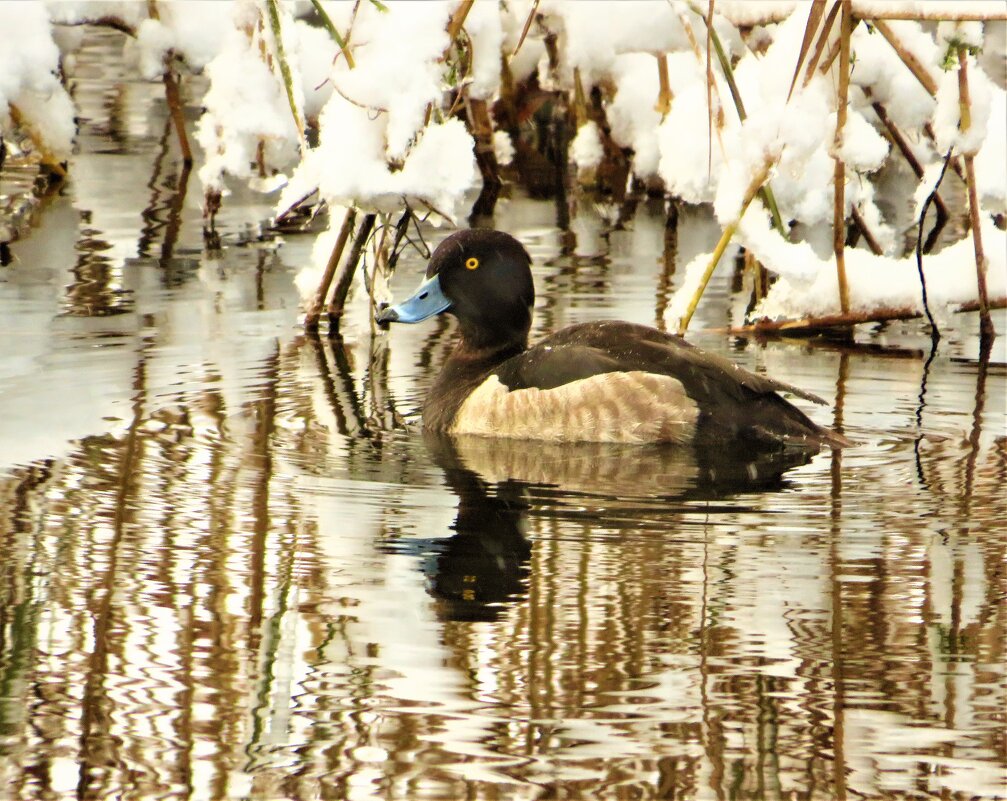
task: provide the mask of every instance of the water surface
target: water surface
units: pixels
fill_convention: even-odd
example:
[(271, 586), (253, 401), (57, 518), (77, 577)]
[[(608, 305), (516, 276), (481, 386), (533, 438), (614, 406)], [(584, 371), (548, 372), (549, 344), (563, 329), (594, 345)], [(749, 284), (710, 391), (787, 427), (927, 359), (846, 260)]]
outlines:
[[(742, 308), (727, 264), (701, 306), (691, 338), (704, 347), (821, 395), (829, 404), (805, 411), (860, 443), (782, 471), (680, 450), (429, 441), (416, 426), (418, 407), (452, 340), (445, 320), (373, 334), (364, 297), (354, 299), (341, 341), (301, 333), (293, 275), (308, 258), (312, 236), (260, 237), (272, 200), (237, 190), (225, 203), (222, 250), (204, 246), (195, 175), (184, 190), (160, 88), (135, 82), (117, 68), (121, 40), (101, 34), (84, 51), (76, 90), (84, 115), (70, 182), (0, 275), (0, 799), (122, 799), (987, 798), (1006, 795), (1004, 710), (1007, 400), (1004, 336), (980, 359), (975, 319), (965, 317), (930, 360), (929, 340), (915, 323), (861, 329), (852, 343), (738, 340), (719, 332)], [(612, 210), (581, 202), (569, 230), (557, 229), (555, 207), (515, 192), (501, 202), (495, 223), (524, 240), (536, 263), (536, 336), (574, 322), (617, 317), (658, 325), (681, 266), (719, 234), (707, 210), (682, 211), (675, 240), (668, 241), (661, 204), (642, 203), (625, 230), (611, 224)], [(394, 289), (403, 294), (417, 282), (424, 260), (411, 250), (402, 258)]]

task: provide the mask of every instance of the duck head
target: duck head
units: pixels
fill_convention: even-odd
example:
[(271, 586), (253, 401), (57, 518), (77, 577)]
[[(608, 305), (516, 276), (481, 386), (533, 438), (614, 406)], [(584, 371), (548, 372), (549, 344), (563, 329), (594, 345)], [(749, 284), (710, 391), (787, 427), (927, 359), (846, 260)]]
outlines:
[(446, 238), (433, 253), (426, 271), (426, 279), (411, 297), (397, 305), (380, 310), (376, 321), (415, 323), (444, 312), (454, 315), (458, 320), (463, 340), (474, 348), (495, 348), (519, 343), (524, 347), (530, 329), (534, 290), (528, 253), (518, 241), (506, 233), (488, 229), (471, 229), (457, 232)]

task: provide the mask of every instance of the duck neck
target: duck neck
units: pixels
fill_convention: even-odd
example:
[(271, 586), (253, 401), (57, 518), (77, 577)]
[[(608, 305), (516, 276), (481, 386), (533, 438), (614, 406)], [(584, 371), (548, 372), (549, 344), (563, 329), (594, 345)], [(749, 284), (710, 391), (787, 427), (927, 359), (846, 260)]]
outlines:
[(450, 427), (460, 406), (472, 391), (483, 382), (494, 369), (506, 360), (527, 350), (527, 334), (524, 338), (481, 345), (474, 344), (463, 336), (448, 358), (429, 392), (423, 413), (424, 427), (429, 430), (444, 431)]

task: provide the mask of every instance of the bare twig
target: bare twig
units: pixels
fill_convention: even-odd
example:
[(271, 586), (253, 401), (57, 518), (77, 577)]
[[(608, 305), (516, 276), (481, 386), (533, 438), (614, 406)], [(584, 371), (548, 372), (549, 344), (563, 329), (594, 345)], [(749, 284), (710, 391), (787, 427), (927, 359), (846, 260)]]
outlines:
[(869, 248), (874, 255), (883, 255), (884, 251), (874, 236), (866, 222), (856, 206), (853, 206), (851, 213), (852, 219), (867, 243)]
[[(908, 142), (901, 132), (888, 115), (886, 110), (880, 102), (873, 102), (872, 107), (879, 119), (888, 131), (891, 139), (902, 154), (919, 180), (924, 174), (923, 168)], [(936, 221), (933, 229), (928, 236), (923, 248), (925, 253), (930, 251), (937, 237), (946, 224), (950, 216), (946, 205), (941, 195), (938, 193), (933, 196), (933, 203), (936, 209)]]
[(8, 107), (10, 116), (14, 126), (24, 128), (39, 154), (42, 163), (61, 179), (66, 177), (66, 171), (64, 167), (50, 150), (34, 127), (26, 122), (20, 110), (17, 105), (10, 103)]
[[(808, 63), (802, 86), (806, 86), (812, 78), (827, 44), (829, 40), (831, 30), (841, 8), (841, 0), (836, 0), (830, 9), (817, 41), (812, 57)], [(826, 58), (826, 64), (831, 64), (830, 58)], [(834, 59), (834, 54), (830, 52), (830, 57)]]
[(463, 26), (467, 16), (474, 4), (475, 0), (463, 0), (453, 14), (448, 26), (447, 31), (450, 42), (454, 42), (458, 36)]

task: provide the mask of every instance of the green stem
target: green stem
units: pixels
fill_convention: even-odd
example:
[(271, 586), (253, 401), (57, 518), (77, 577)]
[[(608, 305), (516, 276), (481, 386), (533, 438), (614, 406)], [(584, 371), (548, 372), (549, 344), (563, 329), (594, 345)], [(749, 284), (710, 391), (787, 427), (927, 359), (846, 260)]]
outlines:
[(276, 46), (276, 52), (290, 107), (299, 138), (303, 141), (304, 133), (304, 126), (296, 104), (292, 74), (286, 58), (282, 40), (281, 24), (276, 0), (267, 0), (267, 6), (271, 28)]
[(345, 40), (341, 36), (319, 0), (311, 0), (313, 7), (327, 30), (342, 52), (350, 69), (355, 68), (355, 62)]
[[(733, 74), (733, 70), (724, 50), (718, 35), (711, 25), (709, 29), (712, 42), (727, 83), (740, 120), (745, 121), (747, 114)], [(768, 184), (760, 189), (759, 194), (770, 212), (774, 226), (781, 235), (786, 237), (781, 215), (771, 188)]]

